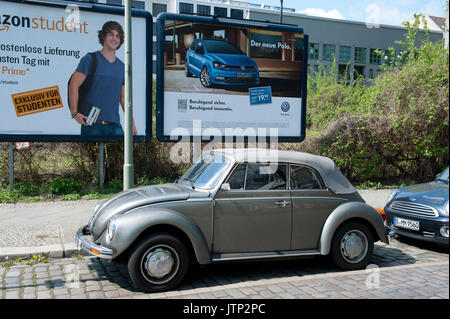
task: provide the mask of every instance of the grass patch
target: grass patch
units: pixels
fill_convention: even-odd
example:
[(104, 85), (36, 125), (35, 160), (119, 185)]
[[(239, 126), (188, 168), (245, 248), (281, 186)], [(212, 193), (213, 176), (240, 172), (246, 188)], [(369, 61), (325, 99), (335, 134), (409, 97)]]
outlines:
[[(89, 200), (100, 200), (108, 198), (122, 191), (123, 183), (122, 179), (116, 178), (109, 182), (102, 190), (99, 186), (89, 187), (83, 187), (82, 183), (70, 177), (60, 177), (47, 182), (40, 186), (32, 183), (20, 182), (14, 184), (14, 189), (11, 191), (5, 187), (0, 188), (0, 203), (14, 203), (23, 202), (27, 203), (47, 201), (70, 201), (82, 199)], [(135, 187), (163, 184), (174, 181), (163, 177), (158, 177), (151, 179), (147, 177), (142, 177), (136, 179)]]

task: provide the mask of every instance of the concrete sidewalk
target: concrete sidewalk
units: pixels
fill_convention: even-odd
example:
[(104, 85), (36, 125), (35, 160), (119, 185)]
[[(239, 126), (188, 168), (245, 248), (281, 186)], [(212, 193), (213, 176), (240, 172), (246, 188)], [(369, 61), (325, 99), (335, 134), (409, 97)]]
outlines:
[[(93, 212), (97, 200), (79, 200), (75, 201), (44, 202), (32, 203), (0, 204), (0, 262), (6, 257), (10, 259), (18, 257), (29, 258), (37, 254), (46, 254), (53, 258), (66, 257), (81, 253), (75, 247), (75, 235), (80, 226), (86, 225)], [(359, 190), (360, 194), (368, 204), (376, 208), (383, 208), (392, 190)]]

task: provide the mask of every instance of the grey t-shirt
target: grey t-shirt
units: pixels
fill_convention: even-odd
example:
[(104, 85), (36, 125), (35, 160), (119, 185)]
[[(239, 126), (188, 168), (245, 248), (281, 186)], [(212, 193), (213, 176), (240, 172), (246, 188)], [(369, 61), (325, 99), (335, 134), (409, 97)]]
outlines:
[[(86, 99), (88, 103), (100, 108), (101, 111), (97, 120), (116, 123), (120, 123), (119, 111), (120, 103), (121, 89), (124, 82), (124, 64), (117, 56), (114, 63), (110, 63), (99, 51), (95, 52), (97, 59), (97, 68), (92, 81), (92, 85)], [(88, 76), (92, 61), (92, 57), (88, 54), (81, 59), (76, 70)]]

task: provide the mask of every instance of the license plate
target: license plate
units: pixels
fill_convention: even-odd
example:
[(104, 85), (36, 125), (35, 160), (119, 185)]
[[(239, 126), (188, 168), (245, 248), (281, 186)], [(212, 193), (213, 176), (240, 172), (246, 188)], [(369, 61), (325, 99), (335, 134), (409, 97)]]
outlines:
[(420, 223), (418, 221), (414, 221), (406, 219), (395, 217), (394, 218), (394, 225), (398, 227), (419, 231), (420, 227)]
[(250, 73), (237, 73), (237, 77), (250, 78), (252, 77), (252, 74)]

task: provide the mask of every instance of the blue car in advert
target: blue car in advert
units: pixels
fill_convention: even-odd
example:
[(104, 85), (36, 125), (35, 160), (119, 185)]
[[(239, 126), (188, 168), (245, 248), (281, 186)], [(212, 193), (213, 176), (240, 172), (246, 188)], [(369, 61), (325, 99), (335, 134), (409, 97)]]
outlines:
[(205, 87), (211, 87), (215, 85), (258, 85), (260, 80), (258, 67), (255, 61), (253, 60), (227, 40), (214, 38), (208, 39), (204, 38), (200, 38), (193, 41), (186, 55), (185, 72), (187, 78), (193, 75), (199, 78), (201, 83)]

